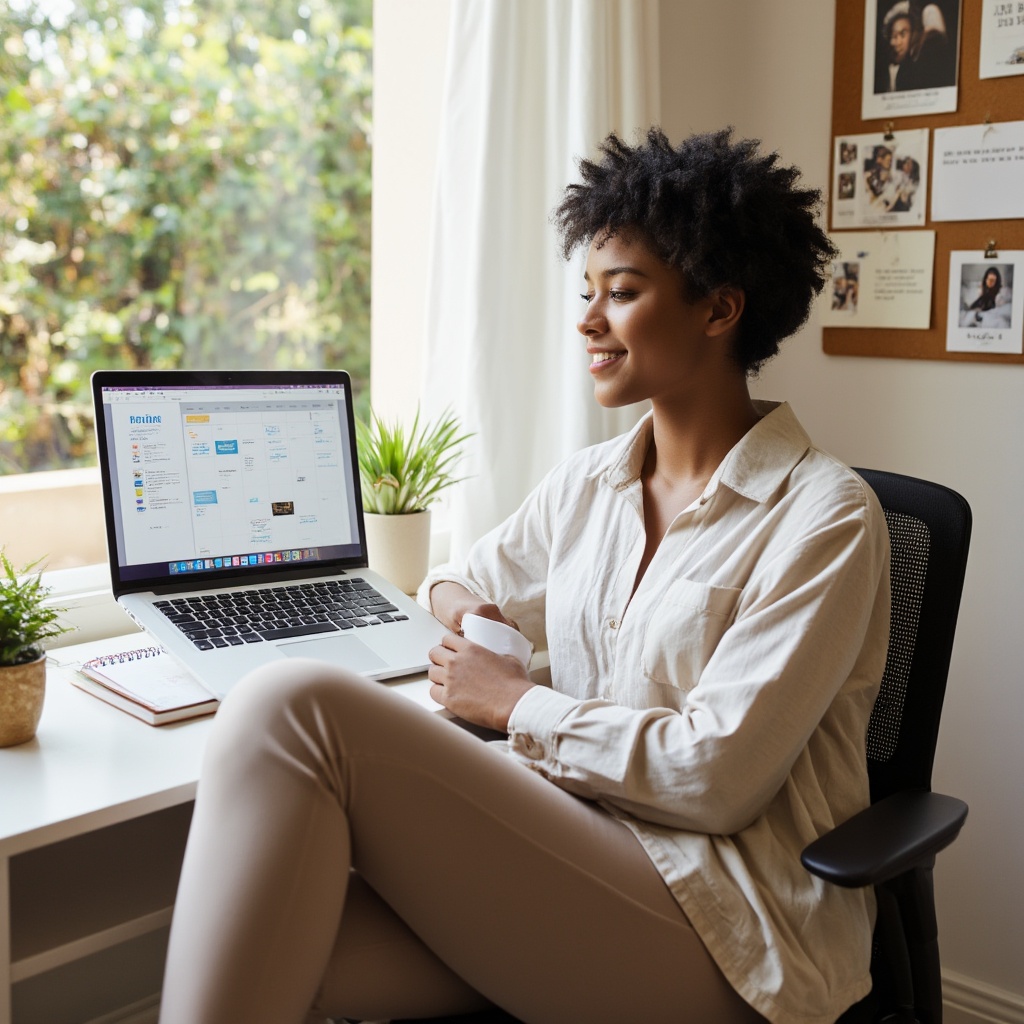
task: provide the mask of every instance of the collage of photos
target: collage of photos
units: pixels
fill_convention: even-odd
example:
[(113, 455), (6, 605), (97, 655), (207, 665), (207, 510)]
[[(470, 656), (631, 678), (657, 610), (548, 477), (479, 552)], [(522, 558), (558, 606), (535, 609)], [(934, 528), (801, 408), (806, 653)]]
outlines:
[(925, 223), (927, 198), (928, 130), (843, 136), (835, 139), (832, 229), (880, 226), (921, 226)]
[[(1024, 120), (1006, 120), (928, 129), (896, 130), (896, 117), (956, 112), (964, 83), (961, 58), (964, 0), (864, 0), (864, 47), (861, 71), (861, 121), (882, 120), (878, 131), (834, 136), (831, 191), (831, 226), (838, 251), (821, 304), (823, 324), (828, 327), (936, 330), (944, 327), (946, 352), (1024, 354), (1024, 251), (999, 251), (994, 239), (977, 252), (951, 252), (946, 325), (934, 323), (933, 292), (936, 232), (924, 226), (945, 221), (976, 221), (987, 225), (979, 230), (979, 241), (990, 238), (999, 222), (1024, 220)], [(986, 0), (969, 12), (980, 19), (977, 72), (971, 59), (966, 66), (980, 79), (1024, 75), (1024, 0)]]

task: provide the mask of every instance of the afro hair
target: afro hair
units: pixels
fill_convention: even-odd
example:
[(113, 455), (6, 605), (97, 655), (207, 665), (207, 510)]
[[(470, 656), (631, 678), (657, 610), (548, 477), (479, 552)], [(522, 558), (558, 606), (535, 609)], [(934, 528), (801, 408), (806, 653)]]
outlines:
[(799, 170), (780, 165), (777, 153), (761, 154), (758, 140), (733, 141), (731, 129), (690, 136), (675, 149), (660, 128), (651, 128), (642, 142), (632, 148), (612, 132), (600, 146), (601, 158), (579, 162), (582, 182), (569, 185), (552, 217), (560, 232), (563, 258), (594, 241), (599, 246), (612, 235), (637, 233), (666, 264), (680, 270), (689, 295), (696, 300), (728, 285), (741, 289), (746, 297), (733, 355), (747, 374), (755, 374), (778, 350), (779, 342), (797, 331), (807, 319), (814, 296), (822, 290), (835, 249), (814, 218), (821, 201), (820, 191), (798, 187)]

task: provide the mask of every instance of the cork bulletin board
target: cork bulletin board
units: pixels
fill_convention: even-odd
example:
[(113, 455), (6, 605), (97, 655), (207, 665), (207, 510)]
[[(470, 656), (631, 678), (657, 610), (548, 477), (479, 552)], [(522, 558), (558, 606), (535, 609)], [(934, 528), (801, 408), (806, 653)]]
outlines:
[[(958, 106), (954, 112), (910, 115), (871, 120), (862, 119), (862, 73), (865, 51), (865, 0), (836, 0), (831, 148), (836, 136), (928, 128), (931, 153), (927, 175), (931, 178), (934, 165), (934, 129), (998, 122), (1024, 120), (1024, 75), (979, 79), (979, 53), (983, 4), (991, 4), (994, 0), (960, 0)], [(935, 257), (929, 326), (925, 329), (824, 326), (823, 349), (830, 354), (1024, 364), (1024, 354), (946, 351), (951, 252), (963, 250), (981, 252), (994, 243), (993, 250), (1024, 250), (1024, 219), (956, 221), (931, 221), (931, 190), (929, 186), (924, 228), (935, 231)], [(833, 229), (833, 237), (840, 242), (842, 231)], [(891, 228), (885, 230), (913, 231), (920, 228)], [(1019, 186), (1024, 191), (1024, 176)]]

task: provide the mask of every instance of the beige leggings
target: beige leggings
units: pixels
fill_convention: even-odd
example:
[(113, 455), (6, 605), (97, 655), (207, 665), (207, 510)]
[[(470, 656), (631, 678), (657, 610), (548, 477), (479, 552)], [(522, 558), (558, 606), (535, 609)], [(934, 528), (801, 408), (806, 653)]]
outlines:
[(219, 711), (205, 761), (173, 920), (160, 1021), (169, 1024), (298, 1024), (310, 1013), (364, 1019), (455, 1014), (498, 1004), (528, 1024), (734, 1022), (763, 1021), (727, 984), (631, 831), (595, 805), (573, 797), (462, 729), (376, 684), (313, 661), (295, 660), (254, 673), (236, 687)]

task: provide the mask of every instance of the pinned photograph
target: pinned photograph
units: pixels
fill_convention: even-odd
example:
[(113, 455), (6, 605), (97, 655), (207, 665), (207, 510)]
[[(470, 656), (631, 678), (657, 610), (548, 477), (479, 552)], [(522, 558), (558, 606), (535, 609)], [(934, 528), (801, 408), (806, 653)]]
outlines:
[(833, 184), (832, 229), (864, 227), (898, 227), (923, 226), (926, 218), (928, 155), (928, 130), (923, 129), (896, 133), (876, 133), (836, 137)]
[(862, 118), (866, 120), (878, 117), (955, 111), (957, 107), (957, 79), (959, 46), (960, 0), (867, 0), (865, 7), (865, 37), (862, 100)]
[(1024, 251), (1010, 251), (994, 255), (981, 252), (955, 252), (951, 253), (949, 318), (947, 336), (947, 351), (1021, 353), (1024, 336), (1024, 292), (1021, 269), (1024, 264)]
[(840, 261), (833, 264), (832, 269), (832, 286), (831, 311), (855, 316), (857, 311), (857, 300), (860, 272), (860, 263), (856, 261)]

